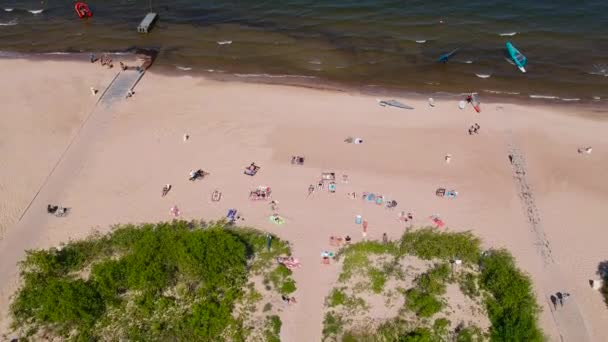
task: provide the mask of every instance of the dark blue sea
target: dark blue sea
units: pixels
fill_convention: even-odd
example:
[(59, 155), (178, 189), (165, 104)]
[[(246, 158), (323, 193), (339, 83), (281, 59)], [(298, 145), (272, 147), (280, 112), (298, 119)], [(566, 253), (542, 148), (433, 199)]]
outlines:
[[(257, 0), (224, 1), (194, 0), (158, 1), (120, 0), (87, 1), (94, 13), (93, 19), (81, 20), (75, 14), (72, 1), (0, 0), (0, 55), (119, 51), (137, 48), (154, 48), (160, 51), (155, 67), (182, 73), (226, 74), (234, 77), (300, 80), (311, 83), (390, 89), (406, 92), (456, 94), (473, 91), (510, 97), (544, 99), (559, 102), (595, 101), (600, 103), (608, 99), (608, 0), (565, 1), (561, 0), (476, 0), (428, 1), (361, 0), (357, 1)], [(527, 73), (523, 74), (505, 59), (505, 44), (509, 40), (528, 58)], [(136, 33), (137, 25), (149, 10), (159, 13), (161, 19), (149, 34)], [(459, 52), (446, 64), (437, 63), (438, 56), (455, 49)]]

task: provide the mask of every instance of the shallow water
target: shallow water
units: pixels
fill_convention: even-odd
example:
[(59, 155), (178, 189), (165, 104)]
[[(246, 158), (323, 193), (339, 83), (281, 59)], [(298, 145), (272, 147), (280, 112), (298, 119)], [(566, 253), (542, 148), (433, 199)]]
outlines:
[[(608, 98), (608, 75), (601, 70), (608, 64), (608, 0), (591, 0), (580, 3), (544, 0), (532, 2), (520, 0), (501, 1), (393, 1), (389, 0), (329, 1), (288, 0), (284, 1), (217, 1), (201, 0), (152, 1), (152, 9), (160, 14), (160, 20), (149, 35), (138, 34), (134, 28), (150, 9), (147, 1), (123, 0), (88, 1), (95, 17), (87, 20), (77, 19), (70, 1), (5, 1), (0, 1), (0, 50), (28, 53), (94, 51), (120, 51), (135, 47), (160, 48), (158, 64), (178, 72), (207, 72), (236, 74), (242, 77), (302, 76), (314, 82), (330, 81), (348, 85), (387, 87), (425, 93), (459, 93), (475, 91), (514, 97), (568, 99), (595, 101)], [(505, 60), (504, 43), (510, 40), (528, 59), (528, 74), (523, 74)], [(458, 54), (445, 65), (436, 62), (438, 56), (459, 47)]]

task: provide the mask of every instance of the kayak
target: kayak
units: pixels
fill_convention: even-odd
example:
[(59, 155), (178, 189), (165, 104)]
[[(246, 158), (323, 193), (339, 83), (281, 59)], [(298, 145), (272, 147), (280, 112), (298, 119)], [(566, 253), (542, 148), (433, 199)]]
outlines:
[(87, 4), (82, 2), (76, 2), (74, 6), (75, 11), (79, 17), (80, 18), (85, 18), (92, 17), (92, 13)]
[(521, 72), (525, 73), (526, 72), (525, 67), (527, 63), (527, 58), (513, 46), (513, 44), (507, 41), (506, 46), (507, 50), (511, 58)]
[(445, 63), (447, 63), (449, 59), (456, 55), (456, 54), (458, 50), (459, 49), (455, 49), (448, 53), (446, 53), (442, 55), (438, 58), (438, 62)]

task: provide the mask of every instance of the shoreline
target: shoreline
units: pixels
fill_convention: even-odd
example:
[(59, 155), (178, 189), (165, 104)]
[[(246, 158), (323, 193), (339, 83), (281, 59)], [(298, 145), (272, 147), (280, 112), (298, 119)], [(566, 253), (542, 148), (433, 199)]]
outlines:
[[(391, 239), (400, 236), (404, 228), (395, 217), (400, 210), (413, 211), (416, 226), (429, 225), (429, 215), (440, 214), (451, 231), (471, 230), (483, 240), (483, 245), (509, 249), (522, 269), (532, 276), (538, 304), (542, 307), (541, 326), (553, 340), (581, 332), (569, 315), (580, 310), (592, 340), (605, 340), (608, 334), (602, 322), (608, 319), (608, 312), (598, 292), (589, 289), (587, 280), (593, 278), (598, 264), (606, 258), (602, 244), (607, 234), (597, 229), (603, 222), (608, 191), (603, 175), (608, 166), (606, 120), (588, 120), (579, 108), (573, 114), (555, 106), (530, 106), (483, 102), (481, 115), (469, 107), (459, 111), (456, 98), (439, 102), (431, 109), (424, 98), (407, 98), (415, 111), (379, 107), (372, 95), (279, 85), (223, 81), (187, 76), (175, 77), (156, 72), (146, 73), (135, 90), (135, 95), (107, 111), (96, 112), (82, 129), (78, 128), (98, 98), (89, 93), (89, 87), (105, 88), (115, 72), (87, 62), (12, 60), (0, 60), (10, 81), (0, 85), (0, 92), (9, 98), (1, 149), (8, 166), (0, 171), (0, 185), (8, 189), (1, 205), (13, 205), (14, 210), (41, 191), (20, 222), (12, 222), (0, 244), (0, 307), (5, 308), (18, 274), (15, 263), (27, 249), (45, 247), (85, 236), (92, 230), (108, 231), (114, 223), (169, 221), (169, 207), (179, 205), (183, 219), (224, 217), (227, 208), (238, 208), (248, 224), (276, 234), (292, 242), (295, 254), (304, 266), (293, 275), (298, 284), (299, 306), (284, 313), (285, 340), (311, 341), (320, 335), (324, 298), (337, 276), (335, 268), (321, 266), (318, 253), (328, 248), (328, 235), (351, 235), (355, 241), (361, 240), (361, 230), (352, 223), (355, 215), (363, 215), (370, 223), (369, 239), (380, 239), (385, 231)], [(536, 239), (524, 215), (507, 156), (512, 142), (526, 155), (529, 178), (556, 264), (550, 269), (543, 265)], [(261, 185), (271, 186), (287, 223), (279, 227), (269, 222), (269, 206), (246, 198), (249, 190)], [(322, 191), (309, 198), (305, 189), (327, 170), (350, 175), (350, 183), (339, 183), (335, 195)], [(349, 191), (381, 193), (400, 202), (395, 212), (346, 197)], [(545, 302), (549, 294), (566, 290), (573, 295), (572, 311), (555, 311)], [(45, 213), (48, 202), (74, 208), (71, 214), (61, 220)], [(199, 168), (211, 172), (209, 177), (196, 184), (187, 180), (188, 170)], [(459, 191), (457, 200), (435, 197), (437, 187), (449, 187)], [(255, 177), (243, 176), (243, 168), (253, 161), (263, 167)], [(305, 155), (307, 164), (299, 168), (288, 163), (292, 155)], [(346, 136), (364, 137), (364, 145), (344, 144)], [(477, 121), (482, 127), (479, 135), (467, 135), (466, 129)], [(224, 194), (220, 203), (211, 202), (209, 195), (217, 188)], [(593, 155), (582, 155), (575, 152), (581, 146), (594, 146)], [(168, 196), (161, 199), (160, 190), (167, 182), (174, 186)], [(0, 315), (0, 331), (8, 322)], [(454, 157), (449, 165), (444, 159), (447, 153)], [(553, 274), (568, 275), (554, 282)], [(190, 135), (188, 142), (182, 141), (185, 133)], [(57, 169), (50, 167), (60, 159)], [(75, 143), (66, 149), (71, 138)]]
[[(347, 84), (342, 82), (334, 81), (311, 75), (243, 74), (203, 68), (189, 68), (189, 70), (179, 70), (180, 66), (154, 63), (148, 72), (175, 77), (187, 76), (192, 77), (197, 77), (219, 81), (290, 86), (338, 92), (355, 93), (367, 96), (380, 96), (409, 98), (425, 100), (431, 97), (435, 99), (446, 100), (463, 99), (468, 92), (453, 93), (441, 91), (434, 92), (422, 91), (382, 85)], [(481, 98), (482, 105), (495, 103), (534, 106), (552, 106), (562, 109), (565, 114), (571, 113), (572, 108), (584, 112), (587, 117), (601, 120), (608, 119), (608, 108), (607, 99), (581, 98), (562, 98), (550, 95), (529, 95), (484, 89), (471, 89), (471, 92), (477, 92)], [(91, 52), (64, 52), (24, 53), (5, 51), (0, 51), (0, 59), (20, 59), (36, 61), (74, 61), (86, 63)], [(93, 52), (98, 55), (105, 54), (126, 58), (131, 55), (134, 59), (137, 47), (121, 51)]]

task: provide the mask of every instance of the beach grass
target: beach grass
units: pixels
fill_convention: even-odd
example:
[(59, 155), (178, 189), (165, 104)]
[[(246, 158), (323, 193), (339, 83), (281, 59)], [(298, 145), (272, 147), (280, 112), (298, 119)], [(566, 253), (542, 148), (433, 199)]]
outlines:
[[(343, 259), (341, 272), (338, 279), (339, 285), (332, 289), (326, 300), (327, 311), (323, 331), (325, 339), (340, 341), (434, 341), (438, 340), (477, 341), (488, 339), (492, 341), (523, 340), (530, 341), (542, 341), (544, 337), (538, 325), (539, 308), (534, 297), (530, 278), (516, 267), (513, 257), (505, 250), (490, 250), (482, 253), (480, 240), (469, 232), (443, 232), (430, 228), (406, 231), (397, 243), (382, 243), (374, 241), (367, 241), (344, 247), (337, 255)], [(400, 262), (405, 256), (417, 258), (431, 264), (427, 269), (417, 273), (410, 288), (395, 288), (396, 292), (404, 294), (404, 306), (395, 317), (377, 325), (356, 325), (373, 318), (356, 321), (351, 312), (345, 310), (354, 293), (387, 296), (395, 291), (387, 290), (385, 285), (392, 280), (402, 282), (405, 277)], [(456, 283), (460, 292), (478, 306), (477, 311), (486, 313), (490, 328), (485, 331), (473, 324), (453, 326), (445, 316), (444, 309), (450, 305), (445, 296), (447, 285)], [(461, 266), (454, 268), (456, 260), (462, 260)]]
[[(289, 254), (288, 244), (274, 236), (271, 249), (266, 244), (267, 236), (252, 229), (226, 229), (223, 223), (211, 223), (204, 228), (194, 222), (174, 221), (154, 224), (116, 226), (111, 233), (104, 235), (97, 234), (81, 241), (72, 241), (59, 248), (27, 251), (27, 257), (20, 264), (23, 282), (10, 307), (14, 329), (26, 337), (36, 339), (38, 333), (43, 331), (50, 336), (68, 340), (145, 340), (150, 341), (173, 340), (232, 340), (241, 338), (248, 333), (243, 326), (243, 318), (233, 314), (233, 309), (238, 305), (248, 313), (253, 313), (263, 296), (248, 279), (257, 274), (273, 278), (281, 293), (292, 293), (295, 289), (295, 283), (291, 277), (291, 271), (278, 268), (271, 270), (272, 262), (278, 255)], [(277, 316), (270, 316), (271, 306), (268, 310), (268, 339), (278, 341), (281, 324)]]

